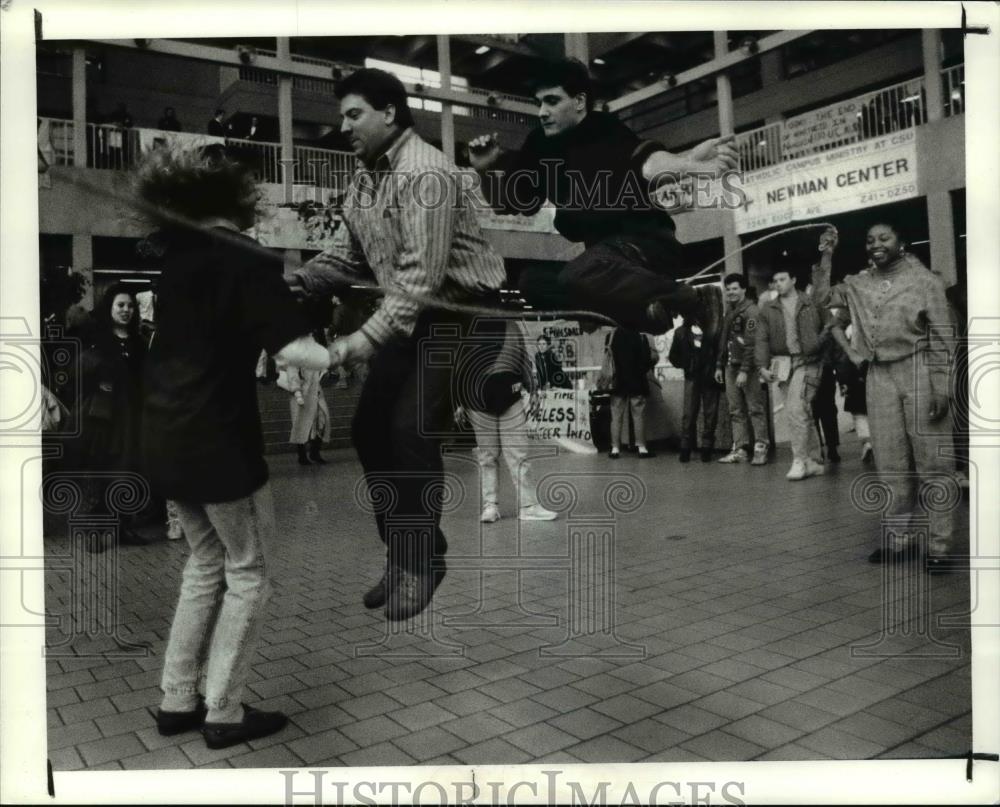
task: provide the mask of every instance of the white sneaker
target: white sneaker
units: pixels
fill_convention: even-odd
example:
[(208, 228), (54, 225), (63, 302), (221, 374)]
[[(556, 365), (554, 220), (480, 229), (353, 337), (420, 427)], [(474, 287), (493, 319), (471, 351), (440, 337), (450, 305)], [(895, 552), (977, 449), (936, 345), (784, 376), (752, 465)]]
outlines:
[(730, 464), (747, 462), (748, 458), (748, 454), (746, 450), (742, 448), (732, 449), (731, 452), (718, 460), (719, 463)]
[(499, 521), (501, 517), (498, 507), (495, 505), (490, 504), (485, 506), (482, 512), (480, 520), (483, 523), (493, 523)]
[(869, 465), (874, 462), (874, 454), (873, 447), (870, 441), (864, 441), (861, 458), (862, 464)]
[(519, 515), (520, 520), (531, 521), (550, 521), (558, 518), (558, 513), (547, 509), (539, 504), (521, 508)]
[(819, 476), (825, 474), (825, 464), (817, 462), (811, 459), (806, 459), (804, 464), (806, 476)]
[(793, 462), (789, 470), (786, 474), (786, 479), (793, 481), (798, 481), (806, 478), (808, 476), (804, 463), (800, 460), (796, 459)]

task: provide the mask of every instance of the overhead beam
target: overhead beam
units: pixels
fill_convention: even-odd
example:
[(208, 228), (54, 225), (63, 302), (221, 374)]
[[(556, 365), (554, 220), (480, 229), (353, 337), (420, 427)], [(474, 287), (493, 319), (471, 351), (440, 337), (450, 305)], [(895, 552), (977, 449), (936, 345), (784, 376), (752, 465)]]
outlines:
[(588, 35), (590, 55), (592, 59), (600, 57), (642, 37), (647, 36), (647, 32), (632, 32), (630, 33), (592, 33)]
[(467, 34), (452, 34), (451, 39), (479, 45), (485, 45), (497, 50), (513, 54), (534, 58), (540, 58), (541, 54), (530, 46), (519, 42), (512, 42), (487, 35)]
[[(677, 74), (676, 87), (719, 73), (753, 57), (736, 50)], [(657, 83), (625, 95), (609, 103), (609, 110), (615, 111), (632, 106), (643, 101), (649, 100), (674, 88)], [(800, 30), (798, 31), (784, 31), (764, 37), (758, 41), (758, 54), (778, 48), (788, 43), (813, 34), (814, 30)]]
[[(210, 62), (218, 64), (239, 67), (243, 65), (236, 51), (220, 48), (170, 40), (152, 40), (140, 47), (131, 40), (88, 40), (97, 44), (113, 47), (144, 51)], [(408, 94), (414, 97), (455, 103), (465, 106), (477, 106), (534, 115), (537, 111), (534, 104), (498, 98), (495, 104), (488, 103), (486, 94), (477, 94), (451, 89), (435, 88), (422, 85), (419, 90), (415, 84), (403, 81)], [(332, 76), (331, 70), (325, 66), (293, 61), (290, 57), (284, 58), (257, 53), (253, 60), (253, 67), (274, 72), (281, 76), (300, 76), (331, 81)]]

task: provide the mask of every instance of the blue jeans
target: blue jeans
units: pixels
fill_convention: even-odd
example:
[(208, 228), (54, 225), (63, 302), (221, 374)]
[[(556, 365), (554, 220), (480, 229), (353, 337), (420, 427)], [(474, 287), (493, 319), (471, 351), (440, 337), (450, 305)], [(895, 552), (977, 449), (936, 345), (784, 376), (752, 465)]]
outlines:
[(179, 600), (167, 644), (161, 687), (165, 695), (162, 708), (169, 711), (186, 711), (196, 707), (199, 688), (202, 684), (210, 722), (238, 722), (242, 717), (241, 705), (250, 660), (255, 650), (271, 587), (267, 565), (275, 530), (272, 494), (267, 482), (248, 497), (229, 502), (205, 504), (176, 501), (180, 522), (191, 552), (184, 570)]

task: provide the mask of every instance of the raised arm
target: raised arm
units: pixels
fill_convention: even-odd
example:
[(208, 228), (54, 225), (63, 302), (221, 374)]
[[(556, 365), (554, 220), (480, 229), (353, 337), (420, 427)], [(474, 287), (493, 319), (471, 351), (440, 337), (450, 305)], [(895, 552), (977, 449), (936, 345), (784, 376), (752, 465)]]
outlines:
[(734, 144), (734, 134), (705, 141), (687, 152), (676, 154), (659, 148), (648, 155), (642, 165), (642, 174), (644, 179), (650, 182), (656, 187), (677, 182), (697, 175), (717, 177), (726, 171), (735, 169), (738, 165), (738, 153)]

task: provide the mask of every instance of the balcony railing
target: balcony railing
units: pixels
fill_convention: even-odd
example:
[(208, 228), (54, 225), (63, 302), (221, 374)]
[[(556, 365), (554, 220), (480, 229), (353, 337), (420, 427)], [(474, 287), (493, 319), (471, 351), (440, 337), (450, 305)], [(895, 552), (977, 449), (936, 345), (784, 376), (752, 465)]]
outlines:
[[(922, 77), (863, 94), (852, 99), (825, 106), (792, 118), (737, 134), (736, 141), (742, 170), (752, 171), (785, 161), (831, 150), (853, 143), (918, 126), (927, 122), (927, 103), (925, 82)], [(942, 100), (946, 118), (964, 112), (964, 64), (942, 71)]]
[(965, 94), (964, 77), (964, 64), (960, 64), (942, 71), (945, 116), (948, 117), (964, 113)]
[[(496, 107), (499, 102), (505, 101), (523, 104), (533, 103), (533, 99), (520, 96), (471, 87), (454, 87), (480, 101), (467, 106), (453, 105), (455, 115), (516, 123), (522, 125), (530, 125), (533, 121), (532, 115)], [(347, 72), (358, 70), (360, 66), (292, 54), (292, 61), (325, 67), (331, 71), (331, 80), (293, 75), (292, 82), (294, 88), (306, 91), (333, 95), (337, 83), (332, 78), (334, 69), (339, 68)], [(231, 78), (258, 84), (277, 85), (277, 74), (269, 70), (251, 65), (242, 65), (238, 68), (228, 68)], [(277, 55), (274, 51), (258, 49), (257, 54), (273, 57)], [(419, 107), (439, 112), (439, 102), (431, 101), (434, 106)], [(426, 86), (437, 89), (440, 85), (429, 81)]]
[[(125, 170), (136, 166), (142, 153), (139, 131), (114, 125), (87, 123), (87, 167), (100, 169)], [(344, 190), (346, 180), (353, 172), (355, 156), (349, 152), (302, 146), (293, 146), (294, 182), (309, 184), (333, 190)], [(236, 138), (226, 138), (226, 144), (251, 153), (257, 163), (262, 181), (277, 184), (283, 181), (280, 144)], [(51, 145), (52, 162), (57, 165), (74, 165), (74, 123), (70, 120), (51, 118), (41, 118), (47, 125), (48, 139), (44, 149), (47, 156)], [(163, 137), (167, 138), (174, 134), (165, 132)]]
[(356, 158), (353, 153), (299, 146), (294, 146), (295, 168), (295, 182), (314, 185), (318, 187), (335, 191), (344, 192), (355, 167)]
[[(135, 166), (140, 156), (140, 142), (138, 132), (116, 125), (88, 123), (86, 132), (87, 166), (99, 169), (124, 170)], [(67, 122), (72, 127), (72, 122)]]

